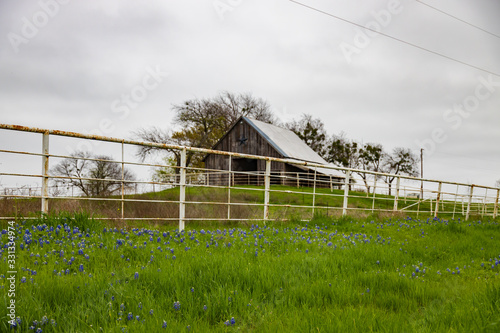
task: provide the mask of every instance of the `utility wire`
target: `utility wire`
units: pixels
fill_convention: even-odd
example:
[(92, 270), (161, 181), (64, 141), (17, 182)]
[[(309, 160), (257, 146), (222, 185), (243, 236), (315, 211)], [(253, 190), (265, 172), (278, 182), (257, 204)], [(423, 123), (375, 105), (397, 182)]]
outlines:
[(443, 14), (453, 18), (468, 25), (484, 32), (500, 39), (500, 36), (496, 34), (486, 30), (480, 27), (466, 21), (448, 13), (430, 5), (419, 0), (415, 0), (421, 4), (433, 9)]
[(340, 17), (311, 6), (302, 3), (294, 0), (288, 0), (291, 2), (304, 7), (323, 14), (344, 22), (357, 26), (363, 29), (371, 31), (378, 34), (397, 41), (419, 49), (433, 54), (455, 62), (481, 71), (487, 73), (500, 77), (500, 74), (487, 70), (465, 62), (426, 48), (403, 40), (373, 29), (366, 27), (362, 25)]

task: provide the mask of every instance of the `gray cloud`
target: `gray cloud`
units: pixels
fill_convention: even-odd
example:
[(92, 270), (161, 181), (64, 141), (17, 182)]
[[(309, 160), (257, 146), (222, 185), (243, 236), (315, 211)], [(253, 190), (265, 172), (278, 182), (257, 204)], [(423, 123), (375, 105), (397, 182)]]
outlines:
[[(159, 125), (168, 129), (172, 118), (171, 105), (191, 98), (212, 96), (219, 91), (250, 92), (269, 101), (284, 121), (307, 112), (322, 119), (331, 134), (344, 131), (353, 139), (381, 143), (388, 149), (404, 145), (417, 152), (420, 147), (414, 142), (429, 139), (434, 128), (442, 128), (448, 137), (426, 160), (427, 176), (492, 185), (500, 173), (495, 174), (500, 154), (500, 135), (499, 124), (500, 86), (454, 131), (443, 117), (444, 112), (474, 93), (479, 77), (488, 77), (485, 73), (381, 36), (370, 38), (370, 43), (347, 62), (339, 45), (343, 42), (353, 44), (359, 28), (286, 1), (243, 1), (220, 17), (211, 1), (150, 1), (146, 2), (107, 0), (96, 2), (68, 1), (27, 43), (19, 45), (19, 52), (15, 52), (7, 36), (12, 32), (22, 36), (23, 23), (41, 10), (40, 4), (52, 1), (24, 2), (10, 0), (0, 3), (0, 122), (84, 132), (95, 130), (104, 118), (111, 120), (116, 128), (110, 135), (126, 138), (139, 127)], [(500, 39), (461, 23), (416, 2), (401, 1), (403, 11), (393, 16), (383, 32), (493, 72), (500, 73)], [(499, 3), (485, 0), (466, 2), (428, 0), (430, 4), (500, 35)], [(337, 1), (304, 3), (365, 25), (375, 19), (374, 13), (387, 9), (389, 1)], [(111, 104), (140, 83), (148, 69), (156, 66), (169, 73), (168, 77), (124, 118), (112, 111)], [(465, 159), (478, 161), (487, 172), (461, 167)], [(5, 134), (0, 133), (0, 141), (4, 143)]]

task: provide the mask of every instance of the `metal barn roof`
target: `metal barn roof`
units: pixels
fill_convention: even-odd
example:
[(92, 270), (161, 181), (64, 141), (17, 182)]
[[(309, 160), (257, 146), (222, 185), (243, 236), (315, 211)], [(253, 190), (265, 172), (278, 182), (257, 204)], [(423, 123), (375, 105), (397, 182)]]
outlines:
[[(329, 163), (313, 150), (292, 131), (276, 126), (256, 120), (245, 117), (241, 117), (247, 122), (261, 135), (285, 158), (316, 163), (319, 164), (328, 165)], [(328, 169), (321, 169), (321, 173), (343, 177), (342, 173), (336, 170)]]

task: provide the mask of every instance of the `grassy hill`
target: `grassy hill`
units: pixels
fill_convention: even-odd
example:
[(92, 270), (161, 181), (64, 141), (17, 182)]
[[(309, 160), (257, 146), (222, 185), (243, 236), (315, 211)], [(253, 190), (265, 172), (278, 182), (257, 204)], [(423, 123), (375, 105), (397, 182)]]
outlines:
[[(233, 220), (262, 220), (264, 216), (264, 192), (262, 187), (244, 185), (246, 186), (231, 188), (230, 192), (225, 188), (212, 188), (193, 186), (186, 187), (186, 219), (191, 220), (224, 220), (229, 218)], [(314, 190), (308, 187), (299, 188), (276, 185), (272, 185), (270, 191), (269, 220), (307, 220), (316, 215), (325, 216), (341, 216), (345, 190), (333, 190), (321, 188)], [(429, 217), (435, 208), (435, 201), (431, 207), (430, 201), (418, 202), (417, 198), (399, 197), (397, 214), (393, 212), (395, 196), (367, 194), (363, 192), (349, 191), (348, 214), (354, 217), (380, 217), (405, 216), (416, 217), (418, 212), (419, 217)], [(125, 196), (124, 215), (126, 219), (139, 220), (147, 219), (174, 223), (179, 218), (179, 187), (157, 192), (152, 192)], [(97, 217), (119, 220), (122, 216), (120, 196), (113, 196), (108, 198), (93, 198), (89, 201), (79, 197), (71, 199), (51, 199), (49, 205), (51, 214), (57, 215), (62, 212), (87, 212)], [(40, 208), (40, 199), (2, 199), (0, 203), (0, 216), (19, 217), (37, 216)], [(442, 201), (439, 206), (439, 216), (449, 218), (453, 216), (451, 212), (456, 211), (456, 218), (462, 217), (462, 204), (451, 201)], [(480, 206), (471, 211), (474, 217), (480, 216)], [(229, 197), (231, 204), (228, 208)]]

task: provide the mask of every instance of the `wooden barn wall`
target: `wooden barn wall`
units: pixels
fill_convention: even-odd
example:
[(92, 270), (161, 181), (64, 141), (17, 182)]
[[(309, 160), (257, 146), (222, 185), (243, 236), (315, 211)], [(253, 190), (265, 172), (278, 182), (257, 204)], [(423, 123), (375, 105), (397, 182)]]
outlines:
[[(214, 148), (214, 150), (233, 152), (252, 155), (266, 156), (280, 158), (284, 157), (278, 152), (251, 126), (242, 119)], [(207, 169), (228, 170), (228, 157), (219, 155), (209, 155), (206, 160), (206, 165)], [(271, 167), (273, 171), (279, 171), (283, 170), (283, 164), (273, 163)], [(259, 159), (258, 164), (258, 171), (265, 171), (265, 161)], [(239, 139), (243, 137), (248, 139), (244, 144), (241, 144)]]
[[(276, 151), (273, 146), (268, 143), (266, 139), (259, 134), (254, 128), (242, 119), (213, 149), (223, 151), (234, 152), (244, 154), (283, 158), (283, 155)], [(207, 169), (218, 170), (228, 170), (228, 165), (229, 157), (221, 155), (208, 155), (205, 161), (205, 165)], [(271, 172), (280, 172), (284, 170), (284, 164), (281, 163), (271, 162)], [(257, 169), (251, 171), (265, 172), (266, 166), (265, 160), (257, 160)], [(213, 177), (213, 182), (227, 182), (227, 176)], [(233, 157), (233, 170), (237, 169), (236, 157)], [(239, 138), (246, 138), (247, 140), (242, 145)], [(262, 179), (258, 179), (257, 182), (260, 183)]]

